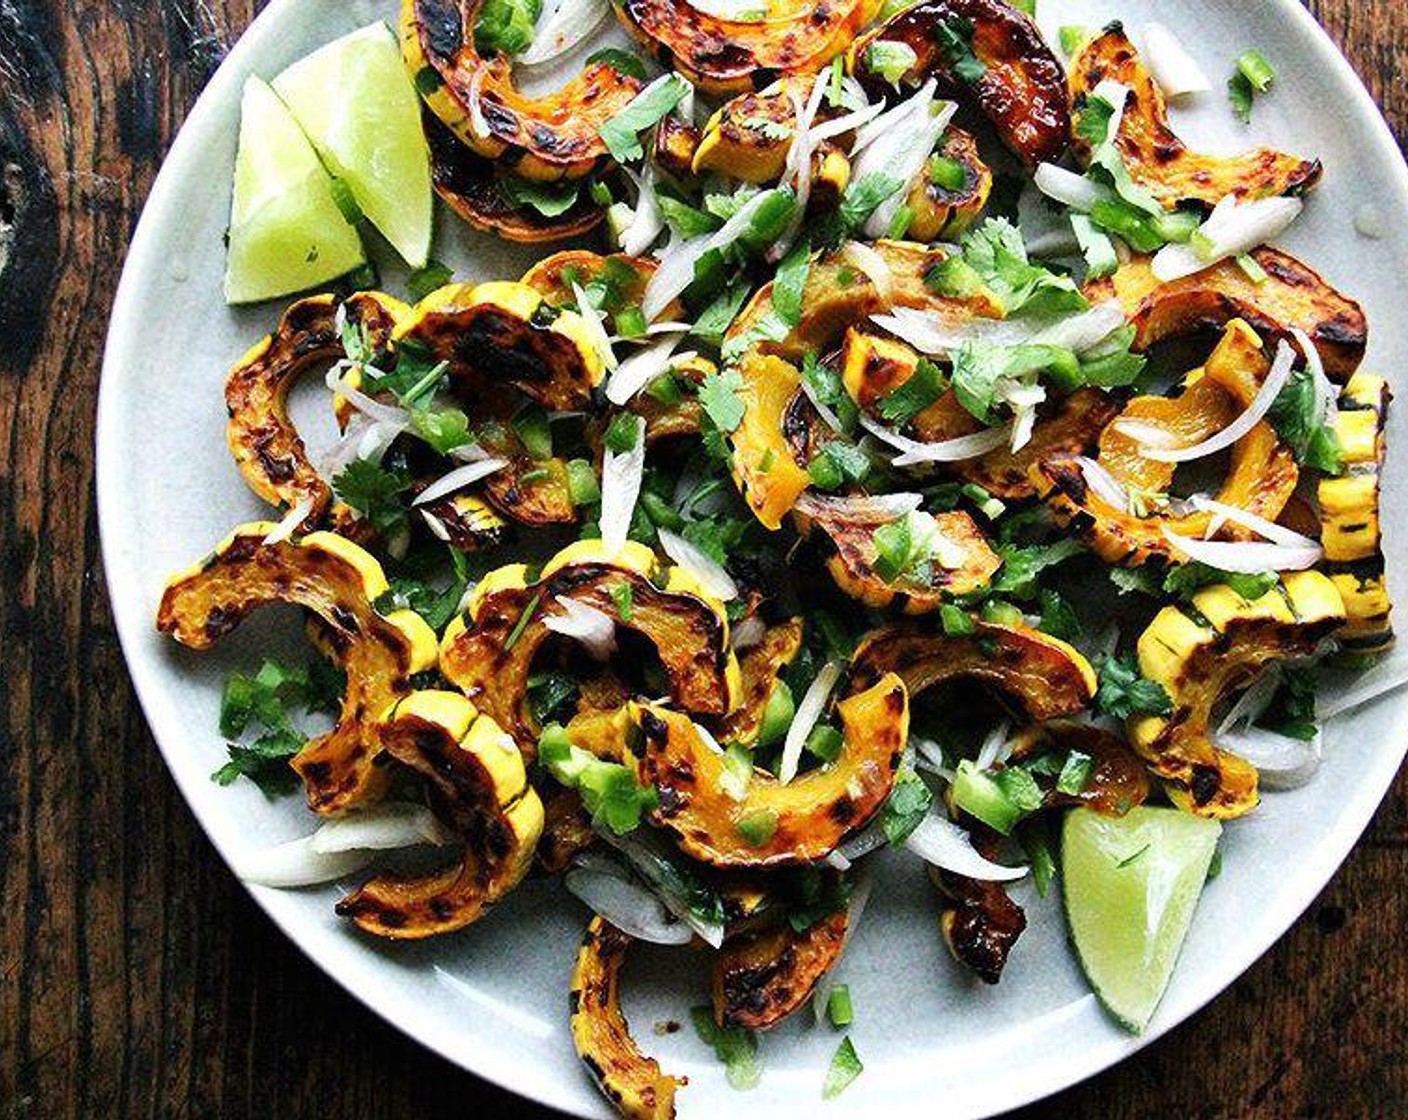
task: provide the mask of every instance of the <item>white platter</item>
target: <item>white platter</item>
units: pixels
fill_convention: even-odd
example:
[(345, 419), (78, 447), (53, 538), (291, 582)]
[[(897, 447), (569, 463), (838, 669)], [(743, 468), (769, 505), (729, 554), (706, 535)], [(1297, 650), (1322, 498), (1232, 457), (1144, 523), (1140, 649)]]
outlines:
[[(763, 1084), (744, 1097), (730, 1091), (712, 1054), (688, 1030), (658, 1038), (650, 1024), (680, 1018), (707, 996), (704, 967), (681, 968), (679, 954), (644, 953), (629, 977), (626, 1007), (646, 1048), (691, 1083), (680, 1099), (684, 1118), (749, 1112), (776, 1118), (830, 1116), (987, 1116), (1039, 1098), (1112, 1065), (1183, 1020), (1235, 980), (1300, 914), (1342, 861), (1387, 789), (1408, 743), (1408, 696), (1397, 695), (1331, 727), (1325, 765), (1309, 788), (1268, 797), (1256, 815), (1227, 829), (1223, 872), (1204, 896), (1171, 989), (1144, 1039), (1129, 1038), (1101, 1015), (1066, 947), (1058, 902), (1018, 888), (1032, 921), (998, 989), (979, 985), (950, 963), (938, 937), (931, 891), (917, 862), (886, 854), (864, 924), (840, 969), (859, 1011), (852, 1035), (867, 1071), (838, 1101), (823, 1105), (818, 1092), (837, 1036), (804, 1016), (763, 1040)], [(274, 0), (238, 42), (197, 103), (166, 160), (137, 229), (112, 315), (99, 404), (97, 480), (105, 563), (121, 644), (155, 738), (195, 815), (225, 857), (312, 830), (298, 798), (269, 803), (248, 782), (222, 789), (208, 779), (225, 754), (216, 726), (220, 680), (232, 667), (248, 668), (272, 637), (292, 630), (288, 618), (257, 618), (214, 652), (196, 656), (159, 637), (151, 624), (165, 576), (208, 551), (235, 524), (266, 512), (244, 487), (224, 446), (223, 376), (229, 364), (276, 321), (277, 306), (228, 310), (219, 292), (240, 86), (249, 71), (269, 76), (313, 48), (376, 17), (394, 20), (394, 9), (372, 0)], [(1182, 5), (1040, 0), (1043, 27), (1123, 19), (1133, 29), (1155, 16), (1172, 27), (1219, 87), (1174, 122), (1198, 147), (1229, 150), (1256, 140), (1321, 157), (1327, 175), (1284, 244), (1365, 305), (1371, 326), (1368, 365), (1395, 380), (1408, 362), (1408, 317), (1402, 314), (1402, 277), (1408, 261), (1408, 174), (1388, 129), (1343, 58), (1296, 0), (1190, 0)], [(531, 883), (477, 927), (427, 945), (385, 945), (357, 935), (332, 913), (336, 889), (289, 893), (255, 887), (255, 899), (318, 966), (397, 1027), (464, 1068), (545, 1104), (586, 1116), (610, 1114), (575, 1059), (567, 1029), (566, 980), (586, 911), (556, 887)], [(464, 278), (517, 276), (537, 252), (467, 232), (442, 211), (435, 254)], [(1234, 120), (1220, 87), (1238, 52), (1254, 44), (1278, 67), (1275, 91), (1258, 100), (1252, 130)], [(1390, 455), (1386, 511), (1404, 497), (1406, 455)], [(1383, 239), (1357, 237), (1353, 217), (1365, 205), (1378, 209)], [(1391, 572), (1402, 573), (1408, 540), (1388, 516)], [(1391, 441), (1399, 452), (1404, 425), (1393, 422)]]

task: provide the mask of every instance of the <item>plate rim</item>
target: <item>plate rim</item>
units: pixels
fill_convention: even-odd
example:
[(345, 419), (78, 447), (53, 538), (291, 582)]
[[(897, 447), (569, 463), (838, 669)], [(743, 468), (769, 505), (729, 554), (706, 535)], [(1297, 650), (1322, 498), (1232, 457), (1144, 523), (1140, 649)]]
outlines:
[[(159, 734), (150, 715), (161, 676), (144, 670), (136, 651), (151, 627), (147, 611), (127, 608), (118, 582), (121, 563), (107, 512), (118, 509), (117, 472), (107, 469), (118, 423), (117, 354), (124, 350), (123, 338), (139, 330), (136, 278), (154, 266), (162, 245), (156, 240), (157, 214), (178, 191), (174, 166), (224, 98), (239, 98), (237, 85), (251, 69), (250, 62), (300, 0), (271, 0), (245, 28), (199, 94), (162, 159), (127, 248), (105, 335), (96, 408), (94, 481), (103, 576), (124, 665), (152, 739), (189, 812), (241, 888), (309, 962), (380, 1019), (454, 1066), (527, 1100), (576, 1116), (612, 1116), (599, 1096), (587, 1109), (559, 1075), (526, 1078), (524, 1066), (486, 1052), (471, 1062), (453, 1051), (446, 1038), (417, 1024), (411, 1007), (387, 997), (388, 987), (362, 986), (355, 975), (338, 975), (332, 962), (320, 961), (300, 940), (300, 918), (278, 905), (274, 893), (255, 889), (232, 873), (231, 857), (207, 820), (208, 806), (170, 762), (172, 736)], [(1157, 1017), (1152, 1029), (1117, 1046), (1065, 1057), (1056, 1072), (1016, 1078), (985, 1101), (983, 1115), (994, 1115), (1042, 1100), (1110, 1069), (1194, 1017), (1251, 969), (1306, 911), (1344, 863), (1386, 797), (1408, 751), (1408, 736), (1398, 735), (1399, 745), (1376, 752), (1374, 767), (1364, 773), (1337, 825), (1310, 849), (1278, 917), (1208, 980), (1204, 990), (1183, 1008)], [(1317, 73), (1327, 73), (1353, 100), (1347, 111), (1392, 179), (1396, 194), (1386, 208), (1408, 214), (1408, 163), (1376, 101), (1345, 55), (1312, 13), (1297, 0), (1265, 0), (1273, 14), (1288, 21)]]

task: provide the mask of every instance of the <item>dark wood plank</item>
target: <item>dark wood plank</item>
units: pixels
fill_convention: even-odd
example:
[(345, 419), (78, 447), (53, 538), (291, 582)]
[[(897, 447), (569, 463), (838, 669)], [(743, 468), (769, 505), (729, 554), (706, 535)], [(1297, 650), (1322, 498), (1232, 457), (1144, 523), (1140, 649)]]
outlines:
[[(382, 1024), (308, 965), (244, 896), (194, 825), (154, 750), (122, 667), (102, 584), (93, 504), (92, 415), (105, 320), (128, 238), (163, 152), (206, 79), (258, 5), (250, 0), (9, 0), (0, 7), (0, 623), (0, 1106), (9, 1117), (176, 1116), (423, 1116), (523, 1116), (523, 1104), (432, 1057)], [(1089, 1117), (1177, 1116), (1402, 1115), (1408, 1112), (1408, 1066), (1400, 1059), (1408, 1018), (1408, 907), (1400, 884), (1408, 867), (1408, 784), (1400, 779), (1358, 848), (1305, 918), (1223, 998), (1135, 1059), (1042, 1107)], [(1399, 0), (1318, 0), (1311, 4), (1384, 106), (1402, 144), (1408, 133), (1408, 7)]]

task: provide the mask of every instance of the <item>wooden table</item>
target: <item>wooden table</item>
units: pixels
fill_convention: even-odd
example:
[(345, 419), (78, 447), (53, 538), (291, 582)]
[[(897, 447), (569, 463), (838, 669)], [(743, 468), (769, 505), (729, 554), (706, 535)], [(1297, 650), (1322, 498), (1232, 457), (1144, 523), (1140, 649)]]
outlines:
[[(0, 1116), (18, 1118), (199, 1115), (404, 1117), (525, 1115), (528, 1106), (435, 1058), (388, 1027), (312, 968), (244, 895), (196, 826), (158, 756), (130, 687), (112, 628), (100, 566), (93, 484), (93, 414), (106, 318), (128, 240), (161, 158), (204, 82), (259, 5), (248, 0), (2, 0), (0, 7), (0, 637)], [(1408, 1114), (1408, 892), (1408, 777), (1404, 774), (1345, 866), (1290, 933), (1215, 1004), (1126, 1064), (1064, 1094), (1054, 1102), (1067, 1116), (1400, 1116)], [(1345, 49), (1403, 139), (1408, 131), (1408, 5), (1402, 0), (1317, 0), (1310, 5)]]

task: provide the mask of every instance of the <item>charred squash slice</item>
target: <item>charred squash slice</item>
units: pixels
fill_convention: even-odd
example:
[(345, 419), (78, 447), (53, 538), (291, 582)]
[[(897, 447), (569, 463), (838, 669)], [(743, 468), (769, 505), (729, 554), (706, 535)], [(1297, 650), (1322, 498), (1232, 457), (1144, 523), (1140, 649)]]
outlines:
[(472, 400), (510, 385), (552, 411), (584, 409), (590, 405), (592, 389), (601, 382), (605, 368), (579, 313), (551, 305), (534, 287), (521, 282), (491, 281), (478, 284), (452, 284), (431, 293), (413, 308), (410, 316), (398, 327), (394, 340), (397, 345), (418, 347), (433, 359), (448, 361), (450, 377)]
[[(918, 371), (921, 357), (908, 343), (852, 326), (847, 328), (841, 343), (840, 370), (843, 384), (850, 396), (863, 411), (878, 417), (882, 399), (911, 380)], [(962, 405), (953, 391), (949, 388), (933, 403), (912, 417), (906, 426), (914, 438), (926, 441), (940, 441), (975, 432), (982, 426)]]
[[(847, 328), (886, 308), (886, 303), (870, 279), (837, 253), (823, 255), (812, 263), (804, 285), (800, 323), (781, 342), (763, 341), (755, 348), (764, 353), (778, 355), (796, 364), (808, 352), (822, 356), (839, 346)], [(937, 295), (925, 285), (924, 278), (931, 269), (949, 255), (943, 248), (883, 239), (873, 245), (891, 271), (893, 282), (890, 305), (935, 310), (963, 320), (975, 317), (1002, 318), (1003, 307), (989, 293), (980, 293), (962, 301)], [(726, 332), (726, 341), (736, 344), (773, 311), (772, 283), (768, 282), (751, 298)]]
[(465, 553), (491, 547), (502, 542), (508, 525), (486, 501), (470, 494), (460, 493), (421, 506), (424, 516), (434, 519), (449, 544)]
[(827, 855), (849, 834), (864, 826), (880, 809), (892, 789), (907, 736), (909, 712), (905, 687), (897, 676), (888, 673), (873, 686), (837, 704), (845, 744), (837, 760), (783, 784), (765, 773), (755, 771), (743, 797), (737, 800), (724, 790), (724, 757), (703, 739), (687, 715), (650, 704), (633, 705), (634, 718), (642, 734), (631, 743), (639, 779), (657, 789), (660, 803), (652, 818), (676, 837), (684, 853), (717, 867), (757, 867), (816, 862)]
[(1367, 321), (1359, 304), (1337, 290), (1299, 260), (1265, 245), (1250, 253), (1268, 279), (1255, 284), (1235, 261), (1223, 261), (1186, 278), (1164, 283), (1154, 276), (1149, 255), (1133, 256), (1109, 277), (1088, 282), (1083, 292), (1093, 304), (1116, 298), (1137, 330), (1132, 348), (1144, 351), (1163, 341), (1223, 329), (1233, 318), (1240, 318), (1268, 340), (1290, 338), (1290, 329), (1299, 327), (1315, 342), (1329, 376), (1342, 382), (1359, 366), (1367, 344)]
[(944, 941), (954, 959), (971, 970), (987, 984), (994, 985), (999, 982), (1011, 952), (1027, 925), (1025, 913), (1021, 906), (1011, 899), (1000, 882), (975, 880), (931, 865), (928, 869), (929, 877), (946, 901), (940, 913), (939, 926)]
[(898, 604), (906, 614), (928, 614), (953, 598), (984, 588), (1002, 563), (968, 513), (957, 510), (933, 514), (936, 532), (943, 543), (940, 555), (922, 570), (905, 572), (890, 582), (876, 571), (879, 553), (874, 537), (875, 528), (895, 519), (888, 515), (861, 518), (852, 513), (831, 512), (822, 500), (795, 515), (800, 527), (820, 530), (832, 552), (825, 565), (839, 588), (866, 605), (877, 609)]
[[(274, 505), (291, 508), (306, 500), (312, 504), (304, 527), (320, 524), (334, 501), (332, 490), (308, 458), (306, 448), (287, 410), (287, 395), (295, 383), (309, 371), (321, 374), (344, 354), (337, 321), (338, 303), (332, 295), (318, 295), (295, 302), (284, 314), (275, 332), (254, 345), (237, 363), (226, 377), (227, 443), (247, 484), (259, 497)], [(384, 353), (394, 330), (410, 311), (401, 301), (377, 292), (358, 292), (342, 304), (348, 322), (356, 331), (365, 331), (371, 351)]]
[[(797, 124), (797, 105), (808, 98), (814, 80), (810, 76), (784, 78), (761, 92), (744, 92), (721, 106), (704, 126), (691, 166), (695, 174), (715, 170), (740, 181), (759, 184), (774, 182), (781, 178)], [(828, 182), (833, 191), (843, 191), (849, 180), (849, 160), (833, 145), (824, 142), (813, 155), (813, 183)], [(832, 115), (824, 104), (816, 119), (819, 123)]]
[(796, 657), (801, 647), (803, 636), (803, 626), (801, 618), (793, 618), (768, 628), (760, 642), (747, 650), (739, 657), (741, 688), (740, 705), (723, 721), (718, 738), (724, 742), (754, 743), (759, 733), (765, 712), (781, 680), (781, 674)]
[(677, 180), (689, 181), (694, 173), (694, 160), (701, 138), (701, 130), (672, 113), (662, 119), (656, 127), (652, 155), (653, 162)]
[(767, 529), (779, 529), (783, 517), (811, 483), (810, 474), (796, 462), (784, 428), (784, 417), (790, 403), (801, 392), (801, 377), (796, 367), (779, 357), (749, 351), (738, 365), (744, 384), (737, 394), (745, 409), (738, 428), (730, 435), (733, 477), (753, 513)]
[(1358, 372), (1351, 377), (1339, 399), (1339, 412), (1333, 425), (1341, 448), (1344, 475), (1320, 480), (1318, 490), (1326, 568), (1343, 599), (1348, 620), (1337, 636), (1342, 650), (1353, 657), (1365, 657), (1385, 652), (1393, 643), (1389, 598), (1385, 582), (1380, 523), (1381, 472), (1385, 448), (1384, 428), (1390, 395), (1387, 383), (1380, 377)]
[(535, 208), (514, 203), (502, 187), (503, 173), (493, 160), (480, 154), (462, 142), (447, 126), (431, 113), (424, 112), (422, 123), (429, 149), (432, 181), (436, 193), (456, 214), (473, 227), (515, 242), (542, 243), (583, 235), (598, 227), (605, 219), (606, 209), (593, 202), (585, 192), (563, 213), (549, 218)]
[(391, 703), (411, 691), (411, 677), (435, 665), (435, 634), (416, 613), (405, 609), (382, 616), (373, 605), (389, 588), (380, 564), (362, 548), (330, 532), (315, 532), (295, 541), (265, 543), (274, 523), (257, 522), (239, 526), (205, 560), (169, 580), (158, 608), (157, 628), (192, 649), (206, 649), (236, 628), (252, 610), (270, 603), (293, 603), (312, 611), (320, 619), (319, 634), (347, 673), (347, 689), (337, 724), (330, 732), (310, 740), (291, 762), (305, 784), (309, 806), (316, 812), (335, 813), (382, 794), (387, 770), (377, 762), (381, 749), (375, 722)]
[(849, 687), (853, 691), (873, 688), (876, 681), (898, 674), (911, 698), (934, 686), (952, 680), (971, 679), (997, 690), (1003, 697), (1015, 703), (1029, 720), (1042, 721), (1073, 714), (1088, 706), (1097, 688), (1096, 674), (1086, 659), (1069, 644), (1023, 624), (1003, 625), (975, 619), (973, 635), (953, 637), (929, 628), (892, 626), (873, 631), (862, 640), (851, 662)]
[(503, 55), (481, 56), (475, 47), (474, 34), (484, 0), (403, 0), (400, 23), (401, 54), (414, 83), (429, 107), (461, 141), (481, 155), (525, 178), (548, 181), (586, 176), (609, 156), (597, 129), (626, 106), (642, 88), (642, 83), (603, 62), (593, 63), (552, 94), (541, 98), (527, 98), (514, 87), (511, 60)]
[(632, 939), (598, 916), (591, 921), (575, 962), (569, 998), (571, 1034), (578, 1054), (603, 1093), (626, 1120), (671, 1120), (676, 1114), (674, 1097), (687, 1080), (662, 1073), (659, 1063), (643, 1054), (632, 1036), (620, 1004), (619, 985), (621, 968)]
[[(1133, 181), (1147, 188), (1168, 210), (1189, 202), (1210, 208), (1229, 195), (1245, 199), (1302, 193), (1314, 185), (1322, 173), (1321, 162), (1261, 147), (1229, 158), (1191, 152), (1169, 126), (1165, 98), (1119, 23), (1114, 23), (1084, 45), (1072, 62), (1069, 82), (1072, 108), (1079, 115), (1098, 83), (1111, 79), (1130, 90), (1115, 142)], [(1076, 134), (1072, 143), (1081, 160), (1090, 159), (1089, 143)]]
[(335, 909), (367, 932), (393, 939), (419, 939), (459, 929), (477, 920), (521, 881), (529, 867), (544, 824), (543, 804), (528, 782), (523, 759), (511, 738), (489, 716), (478, 713), (472, 703), (458, 693), (432, 690), (415, 692), (397, 702), (381, 722), (379, 734), (383, 749), (393, 758), (426, 778), (439, 816), (451, 823), (464, 844), (459, 864), (427, 875), (380, 875), (340, 901)]
[[(851, 70), (866, 84), (879, 88), (884, 81), (870, 68), (868, 47), (876, 41), (899, 42), (914, 51), (917, 60), (900, 79), (914, 86), (933, 76), (945, 90), (975, 105), (991, 122), (1000, 140), (1029, 166), (1057, 160), (1065, 150), (1071, 130), (1064, 71), (1031, 18), (1005, 0), (924, 0), (906, 7), (853, 44), (849, 58)], [(958, 72), (945, 45), (945, 35), (965, 40), (984, 71), (974, 80), (965, 80)]]
[(937, 180), (933, 161), (926, 163), (924, 172), (904, 201), (913, 214), (905, 236), (920, 242), (956, 241), (972, 226), (987, 204), (993, 180), (991, 171), (981, 158), (974, 137), (960, 129), (951, 126), (945, 132), (935, 152), (945, 161), (945, 174), (953, 174), (953, 179)]
[[(1173, 477), (1171, 465), (1146, 459), (1120, 430), (1120, 421), (1127, 418), (1194, 442), (1218, 430), (1250, 403), (1269, 368), (1256, 333), (1239, 320), (1232, 320), (1207, 363), (1205, 372), (1178, 399), (1135, 398), (1101, 438), (1100, 463), (1134, 491), (1164, 491)], [(1135, 567), (1156, 558), (1177, 559), (1180, 554), (1164, 534), (1166, 529), (1188, 537), (1203, 537), (1212, 517), (1203, 511), (1176, 517), (1151, 505), (1149, 509), (1119, 509), (1088, 488), (1081, 467), (1073, 456), (1057, 454), (1032, 467), (1033, 482), (1056, 516), (1108, 563)], [(1274, 521), (1293, 494), (1299, 474), (1292, 452), (1264, 419), (1233, 445), (1228, 472), (1217, 500)], [(1223, 539), (1246, 539), (1251, 531), (1230, 523), (1218, 530)]]
[(1021, 759), (1049, 750), (1077, 751), (1092, 759), (1092, 767), (1083, 789), (1073, 795), (1061, 792), (1050, 778), (1036, 777), (1047, 806), (1082, 805), (1106, 815), (1121, 816), (1147, 800), (1152, 786), (1148, 771), (1123, 735), (1074, 720), (1058, 719), (1021, 729), (1014, 737), (1012, 758)]
[(1249, 762), (1216, 748), (1208, 736), (1212, 708), (1229, 691), (1247, 683), (1270, 661), (1309, 654), (1345, 621), (1345, 607), (1333, 582), (1319, 571), (1285, 572), (1280, 586), (1251, 602), (1222, 584), (1202, 589), (1193, 598), (1191, 609), (1166, 605), (1138, 639), (1140, 673), (1165, 687), (1173, 703), (1169, 716), (1137, 716), (1128, 722), (1130, 742), (1167, 786), (1170, 797), (1183, 808), (1200, 815), (1231, 819), (1249, 812), (1257, 803), (1257, 772)]
[[(704, 594), (678, 567), (658, 573), (653, 552), (631, 541), (616, 557), (607, 558), (599, 541), (580, 541), (557, 554), (530, 583), (526, 566), (519, 563), (492, 571), (479, 583), (465, 613), (450, 623), (440, 644), (440, 668), (447, 678), (507, 729), (527, 756), (534, 757), (539, 729), (527, 703), (527, 681), (535, 656), (552, 634), (545, 624), (546, 616), (562, 613), (555, 600), (561, 595), (602, 611), (623, 627), (644, 636), (655, 648), (669, 677), (672, 702), (685, 711), (723, 716), (736, 705), (741, 691), (737, 661), (730, 648), (728, 621), (723, 605)], [(630, 588), (630, 610), (627, 618), (612, 591)]]
[(739, 1027), (750, 1030), (768, 1030), (806, 1004), (819, 983), (839, 959), (847, 937), (848, 911), (843, 906), (799, 933), (789, 924), (729, 939), (714, 957), (711, 987), (715, 1021), (725, 1027)]
[(847, 46), (862, 27), (874, 18), (879, 6), (877, 0), (771, 0), (761, 5), (761, 20), (727, 19), (705, 13), (685, 0), (612, 0), (618, 19), (664, 68), (676, 70), (707, 95), (730, 95), (766, 86), (780, 76), (813, 74)]
[(1011, 501), (1024, 501), (1036, 497), (1036, 489), (1031, 480), (1031, 471), (1036, 464), (1052, 456), (1062, 454), (1085, 454), (1096, 446), (1107, 426), (1119, 411), (1119, 403), (1108, 394), (1094, 388), (1082, 388), (1058, 402), (1047, 415), (1039, 415), (1029, 441), (1015, 453), (1004, 448), (958, 465), (958, 473), (998, 498)]

